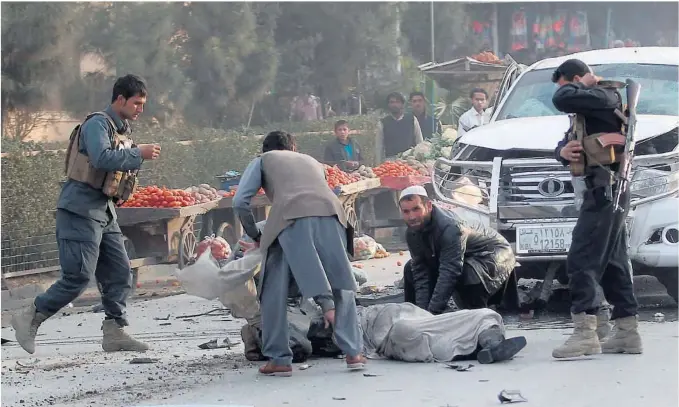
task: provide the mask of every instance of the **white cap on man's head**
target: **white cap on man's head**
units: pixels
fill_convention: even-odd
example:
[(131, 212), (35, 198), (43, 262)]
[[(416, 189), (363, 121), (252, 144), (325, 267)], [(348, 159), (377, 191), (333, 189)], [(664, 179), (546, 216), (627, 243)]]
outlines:
[(401, 193), (399, 199), (399, 201), (409, 196), (414, 196), (414, 195), (423, 197), (428, 198), (428, 195), (426, 190), (423, 186), (415, 185), (416, 186), (411, 186), (404, 189)]

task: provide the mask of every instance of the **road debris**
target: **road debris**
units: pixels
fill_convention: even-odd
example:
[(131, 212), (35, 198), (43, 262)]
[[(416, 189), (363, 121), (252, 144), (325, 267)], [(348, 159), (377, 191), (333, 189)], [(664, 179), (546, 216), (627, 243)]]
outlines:
[(446, 366), (450, 368), (459, 372), (463, 372), (468, 371), (475, 365), (471, 364), (470, 364), (466, 366), (454, 364), (446, 364)]
[(215, 315), (230, 315), (230, 311), (228, 309), (224, 308), (215, 308), (215, 309), (205, 312), (197, 314), (187, 315), (177, 316), (176, 318), (178, 319), (182, 319), (191, 318), (210, 315), (214, 316)]
[(366, 377), (379, 377), (380, 375), (368, 373), (364, 373), (363, 376)]
[(147, 364), (156, 363), (161, 359), (154, 358), (143, 357), (139, 358), (134, 358), (130, 360), (130, 364)]
[(337, 400), (339, 401), (346, 400), (346, 398), (342, 397), (332, 397), (333, 400)]
[(527, 402), (528, 400), (524, 398), (521, 394), (519, 390), (502, 390), (498, 396), (499, 401), (503, 404), (508, 403), (514, 403)]
[(654, 314), (654, 321), (658, 323), (662, 323), (665, 322), (665, 316), (663, 313), (659, 312)]
[(168, 313), (166, 317), (154, 317), (153, 319), (157, 321), (166, 321), (170, 319), (171, 315), (169, 314)]
[(227, 338), (219, 344), (217, 339), (214, 339), (208, 342), (202, 344), (198, 346), (201, 349), (218, 349), (225, 348), (231, 350), (231, 347), (239, 345), (242, 342), (238, 341), (232, 341), (228, 338)]
[(299, 366), (299, 370), (306, 370), (310, 368), (310, 365), (308, 364), (303, 364)]

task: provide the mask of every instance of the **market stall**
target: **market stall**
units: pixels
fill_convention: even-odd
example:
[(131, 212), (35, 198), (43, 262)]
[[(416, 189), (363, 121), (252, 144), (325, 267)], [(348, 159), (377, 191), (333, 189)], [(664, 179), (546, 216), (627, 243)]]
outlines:
[(117, 209), (118, 223), (124, 236), (126, 249), (133, 270), (142, 266), (177, 263), (180, 269), (187, 265), (195, 250), (197, 239), (194, 229), (194, 224), (197, 216), (204, 214), (218, 205), (219, 201), (212, 201), (181, 207), (160, 208), (156, 207), (122, 207)]
[[(201, 230), (201, 239), (213, 234), (219, 237), (222, 237), (232, 246), (236, 244), (243, 234), (242, 226), (233, 209), (233, 194), (230, 193), (220, 199), (217, 206), (203, 216), (203, 227)], [(268, 214), (270, 203), (267, 197), (262, 193), (254, 197), (251, 202), (256, 221), (265, 220)]]
[[(222, 237), (233, 246), (243, 234), (243, 229), (233, 210), (233, 197), (237, 188), (237, 179), (226, 180), (223, 176), (219, 176), (222, 187), (230, 189), (220, 201), (217, 206), (203, 216), (203, 227), (201, 231), (201, 239), (212, 234)], [(380, 180), (376, 178), (363, 178), (357, 175), (351, 176), (334, 167), (326, 166), (326, 176), (330, 188), (335, 192), (342, 204), (348, 219), (355, 226), (356, 234), (360, 233), (358, 210), (356, 204), (357, 199), (365, 193), (380, 186)], [(252, 200), (251, 204), (254, 210), (256, 221), (265, 220), (268, 214), (270, 202), (261, 190)]]
[(462, 88), (466, 90), (472, 87), (480, 87), (486, 89), (490, 95), (493, 95), (498, 85), (504, 76), (508, 68), (516, 62), (508, 55), (503, 59), (499, 59), (492, 54), (487, 52), (468, 57), (461, 58), (441, 63), (429, 63), (421, 65), (418, 67), (421, 72), (435, 81), (443, 88), (449, 90), (457, 88)]
[(378, 229), (393, 228), (400, 228), (404, 225), (398, 205), (398, 195), (403, 189), (413, 185), (426, 185), (432, 183), (429, 174), (429, 168), (424, 164), (414, 160), (399, 160), (385, 162), (371, 170), (379, 181), (379, 186), (366, 191), (362, 195), (365, 199), (360, 208), (359, 224), (362, 232), (370, 236), (376, 237)]

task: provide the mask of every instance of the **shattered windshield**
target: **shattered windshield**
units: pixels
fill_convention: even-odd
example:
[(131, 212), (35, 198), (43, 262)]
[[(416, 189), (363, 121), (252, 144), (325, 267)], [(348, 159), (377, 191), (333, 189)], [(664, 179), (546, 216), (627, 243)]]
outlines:
[[(608, 80), (624, 81), (629, 78), (638, 82), (641, 86), (641, 92), (637, 110), (637, 114), (679, 116), (679, 89), (678, 82), (679, 70), (677, 66), (665, 65), (635, 64), (608, 64), (591, 66), (596, 75)], [(556, 110), (552, 102), (552, 97), (558, 86), (550, 81), (553, 69), (545, 69), (527, 72), (517, 83), (500, 110), (496, 120), (502, 120), (514, 118), (548, 116), (564, 114)], [(626, 103), (626, 94), (622, 92), (623, 99)]]

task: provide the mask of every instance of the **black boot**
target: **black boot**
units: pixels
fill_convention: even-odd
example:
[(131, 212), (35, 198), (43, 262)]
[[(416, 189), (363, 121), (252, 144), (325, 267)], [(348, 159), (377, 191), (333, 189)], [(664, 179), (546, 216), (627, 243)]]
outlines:
[(481, 332), (478, 338), (478, 344), (482, 349), (478, 352), (477, 359), (480, 364), (487, 364), (509, 360), (511, 359), (526, 346), (526, 339), (522, 336), (506, 339), (498, 326), (494, 326)]

